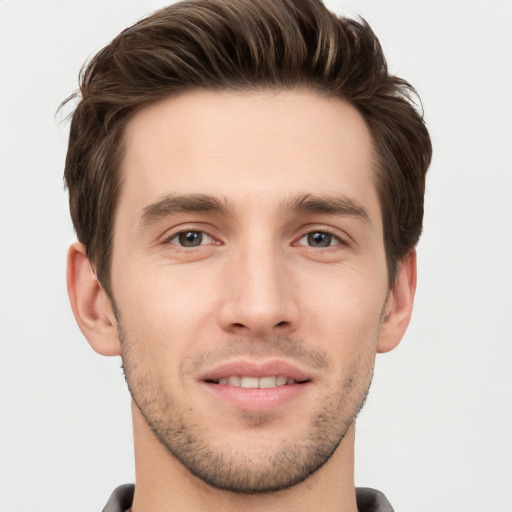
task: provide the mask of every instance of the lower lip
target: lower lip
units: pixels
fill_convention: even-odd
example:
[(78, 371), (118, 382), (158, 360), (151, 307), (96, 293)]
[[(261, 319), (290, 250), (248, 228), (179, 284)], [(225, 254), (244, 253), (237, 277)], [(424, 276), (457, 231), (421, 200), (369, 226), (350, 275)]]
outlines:
[(302, 395), (310, 386), (310, 382), (289, 385), (279, 386), (272, 388), (244, 388), (235, 386), (216, 384), (208, 382), (203, 382), (203, 384), (214, 396), (223, 400), (235, 407), (246, 411), (257, 412), (271, 411), (280, 407)]

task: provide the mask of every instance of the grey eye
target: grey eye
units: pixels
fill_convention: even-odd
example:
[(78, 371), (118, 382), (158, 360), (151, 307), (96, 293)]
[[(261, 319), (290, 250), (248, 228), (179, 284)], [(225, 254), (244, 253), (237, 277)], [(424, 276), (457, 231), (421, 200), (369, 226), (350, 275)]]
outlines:
[(339, 239), (335, 236), (329, 233), (320, 231), (315, 231), (307, 234), (302, 237), (299, 241), (299, 245), (306, 245), (311, 247), (320, 248), (329, 247), (340, 243)]
[(318, 232), (313, 233), (309, 233), (307, 237), (308, 245), (315, 247), (327, 247), (331, 245), (332, 235), (326, 233)]
[(185, 247), (194, 247), (200, 245), (202, 241), (202, 233), (198, 232), (190, 231), (191, 232), (181, 233), (178, 236), (179, 244)]
[(184, 247), (188, 248), (197, 247), (206, 243), (212, 243), (212, 238), (208, 235), (200, 231), (191, 231), (184, 231), (179, 233), (170, 240), (170, 243)]

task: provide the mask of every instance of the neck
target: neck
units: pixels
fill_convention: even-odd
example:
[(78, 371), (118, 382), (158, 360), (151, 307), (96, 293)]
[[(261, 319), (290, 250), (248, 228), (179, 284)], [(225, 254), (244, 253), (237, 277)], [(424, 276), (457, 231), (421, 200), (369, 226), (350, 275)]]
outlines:
[(303, 512), (314, 510), (321, 510), (325, 512), (357, 512), (353, 474), (354, 470), (354, 424), (350, 427), (342, 441), (329, 461), (306, 480), (288, 489), (264, 494), (240, 494), (213, 488), (193, 475), (160, 444), (136, 407), (132, 405), (134, 428), (136, 475), (136, 486), (132, 512), (206, 512), (222, 510), (226, 512), (264, 512), (284, 511)]

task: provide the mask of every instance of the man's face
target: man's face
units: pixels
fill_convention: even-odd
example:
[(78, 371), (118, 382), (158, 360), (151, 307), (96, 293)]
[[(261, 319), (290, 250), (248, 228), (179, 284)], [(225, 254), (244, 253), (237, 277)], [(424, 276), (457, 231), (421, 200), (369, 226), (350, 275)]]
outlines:
[(371, 140), (366, 124), (354, 108), (338, 99), (328, 99), (306, 91), (256, 93), (196, 92), (165, 100), (138, 113), (127, 127), (124, 177), (115, 220), (111, 284), (118, 315), (124, 369), (134, 401), (159, 440), (187, 469), (215, 487), (246, 492), (264, 492), (294, 485), (321, 467), (333, 454), (365, 399), (370, 380), (388, 293), (381, 213), (374, 183)]

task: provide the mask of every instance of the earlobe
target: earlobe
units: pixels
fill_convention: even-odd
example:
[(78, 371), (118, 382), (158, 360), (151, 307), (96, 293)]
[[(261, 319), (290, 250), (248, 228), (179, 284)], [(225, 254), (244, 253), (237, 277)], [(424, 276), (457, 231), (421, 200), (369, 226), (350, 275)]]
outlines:
[(377, 346), (377, 351), (381, 353), (387, 352), (395, 348), (400, 342), (408, 326), (412, 313), (417, 280), (416, 251), (412, 250), (404, 260), (400, 263), (395, 284), (389, 295), (380, 328), (379, 338)]
[(108, 356), (117, 355), (121, 353), (117, 330), (117, 322), (109, 299), (105, 291), (98, 281), (93, 271), (84, 246), (78, 242), (70, 246), (67, 259), (67, 289), (74, 316), (80, 329), (93, 349), (100, 354)]

